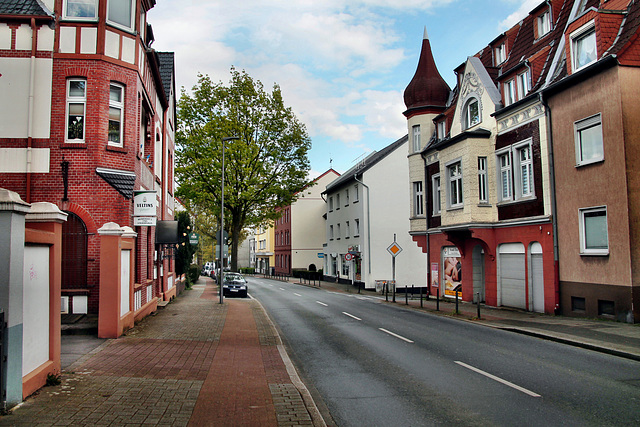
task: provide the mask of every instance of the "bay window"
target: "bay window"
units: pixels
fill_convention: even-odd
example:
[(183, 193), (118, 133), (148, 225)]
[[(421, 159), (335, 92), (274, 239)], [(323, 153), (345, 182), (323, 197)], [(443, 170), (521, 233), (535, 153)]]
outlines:
[(135, 0), (108, 0), (107, 7), (107, 22), (123, 29), (130, 31), (134, 31)]
[(76, 20), (96, 20), (98, 16), (98, 0), (65, 0), (63, 7), (63, 19)]

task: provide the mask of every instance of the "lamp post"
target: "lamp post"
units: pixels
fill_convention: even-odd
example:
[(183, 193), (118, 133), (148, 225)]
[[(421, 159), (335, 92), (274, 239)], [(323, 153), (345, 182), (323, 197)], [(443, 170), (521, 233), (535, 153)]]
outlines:
[(222, 137), (222, 154), (221, 177), (222, 175), (221, 184), (221, 208), (220, 229), (218, 242), (220, 249), (219, 255), (220, 263), (220, 275), (218, 276), (219, 294), (219, 303), (222, 304), (224, 299), (223, 294), (223, 260), (224, 220), (224, 193), (225, 171), (225, 142), (232, 140), (238, 140), (240, 137)]

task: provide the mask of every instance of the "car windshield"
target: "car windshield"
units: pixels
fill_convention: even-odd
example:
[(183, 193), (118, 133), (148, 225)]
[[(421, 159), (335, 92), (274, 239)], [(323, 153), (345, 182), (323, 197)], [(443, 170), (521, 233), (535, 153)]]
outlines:
[(240, 275), (236, 274), (228, 274), (225, 276), (225, 280), (228, 281), (242, 281), (243, 279), (244, 278)]

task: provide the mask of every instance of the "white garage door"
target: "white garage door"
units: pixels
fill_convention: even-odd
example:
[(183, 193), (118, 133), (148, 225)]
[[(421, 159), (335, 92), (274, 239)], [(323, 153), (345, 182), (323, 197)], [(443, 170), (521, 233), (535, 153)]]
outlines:
[(526, 309), (526, 291), (525, 260), (524, 245), (517, 243), (506, 244), (500, 245), (499, 252), (500, 273), (499, 282), (501, 302), (499, 305), (517, 308)]

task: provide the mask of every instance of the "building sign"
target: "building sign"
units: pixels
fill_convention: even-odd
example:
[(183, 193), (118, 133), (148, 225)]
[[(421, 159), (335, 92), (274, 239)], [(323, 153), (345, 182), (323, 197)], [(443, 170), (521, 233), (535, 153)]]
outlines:
[[(443, 268), (444, 290), (445, 296), (452, 297), (456, 296), (455, 288), (461, 285), (462, 277), (462, 272), (461, 257), (459, 251), (456, 247), (442, 247), (443, 259)], [(458, 292), (458, 296), (462, 299), (462, 291)]]
[(134, 226), (156, 226), (156, 217), (142, 216), (140, 217), (134, 217)]
[(193, 232), (189, 234), (189, 243), (192, 245), (198, 245), (199, 239), (199, 234)]
[(156, 191), (145, 191), (134, 191), (134, 217), (147, 216), (156, 216), (156, 210), (157, 206), (156, 199)]

